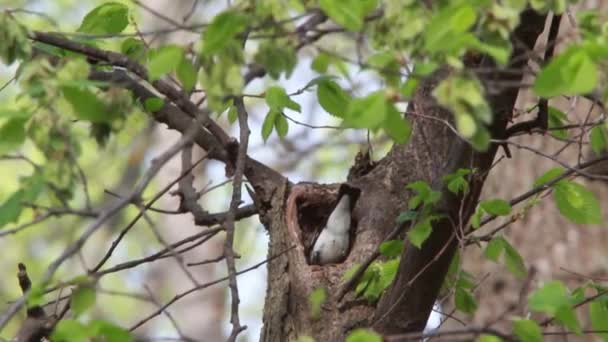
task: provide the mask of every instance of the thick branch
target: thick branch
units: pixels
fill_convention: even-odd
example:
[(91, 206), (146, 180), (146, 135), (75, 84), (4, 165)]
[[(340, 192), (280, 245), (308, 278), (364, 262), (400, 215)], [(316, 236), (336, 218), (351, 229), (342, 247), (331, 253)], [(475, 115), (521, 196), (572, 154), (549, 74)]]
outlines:
[[(448, 157), (445, 168), (429, 167), (431, 180), (437, 189), (442, 189), (442, 200), (437, 209), (448, 217), (434, 223), (432, 233), (420, 250), (408, 242), (401, 258), (400, 267), (394, 283), (378, 304), (373, 327), (385, 334), (396, 334), (423, 331), (427, 320), (457, 246), (457, 234), (473, 212), (485, 178), (494, 158), (497, 148), (495, 144), (485, 153), (474, 153), (469, 145), (450, 133), (446, 139), (437, 134), (441, 133), (429, 125), (425, 128), (421, 123), (420, 130), (416, 148), (423, 150), (426, 143), (437, 149), (438, 155)], [(528, 62), (520, 56), (532, 49), (537, 38), (544, 28), (545, 16), (540, 15), (531, 10), (525, 10), (521, 16), (521, 25), (513, 32), (514, 52), (511, 58), (510, 67), (521, 68)], [(519, 90), (508, 88), (487, 97), (496, 119), (490, 129), (492, 136), (503, 136)], [(441, 175), (454, 172), (459, 168), (473, 168), (477, 168), (481, 177), (473, 177), (468, 195), (464, 198), (454, 195), (442, 186)], [(416, 111), (426, 114), (445, 116), (450, 120), (452, 116), (438, 109), (431, 96), (432, 89), (442, 77), (437, 75), (437, 79), (429, 81), (414, 99)], [(498, 72), (491, 76), (493, 81), (521, 81), (522, 75)], [(487, 67), (493, 66), (492, 61), (486, 57), (482, 63)], [(421, 179), (430, 179), (427, 174)], [(423, 138), (425, 134), (433, 140)], [(401, 155), (396, 150), (393, 155)], [(443, 163), (440, 159), (435, 163)]]

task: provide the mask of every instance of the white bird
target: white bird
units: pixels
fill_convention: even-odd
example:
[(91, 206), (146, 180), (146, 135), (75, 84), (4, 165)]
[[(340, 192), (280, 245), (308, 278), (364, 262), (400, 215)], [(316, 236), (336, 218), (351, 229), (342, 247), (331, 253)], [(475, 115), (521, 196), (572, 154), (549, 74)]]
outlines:
[(329, 217), (325, 226), (322, 230), (313, 246), (310, 258), (311, 264), (316, 264), (323, 265), (331, 263), (339, 263), (347, 256), (350, 242), (351, 211), (360, 192), (359, 189), (343, 184), (340, 188), (338, 196), (338, 202)]

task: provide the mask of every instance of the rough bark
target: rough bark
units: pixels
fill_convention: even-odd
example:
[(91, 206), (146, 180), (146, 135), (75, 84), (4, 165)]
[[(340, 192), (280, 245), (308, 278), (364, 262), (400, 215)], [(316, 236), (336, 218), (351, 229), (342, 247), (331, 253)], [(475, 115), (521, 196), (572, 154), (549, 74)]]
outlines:
[[(448, 71), (442, 70), (425, 81), (414, 98), (413, 107), (415, 112), (440, 119), (430, 120), (414, 116), (412, 137), (407, 145), (395, 145), (389, 154), (369, 173), (350, 182), (363, 190), (352, 214), (357, 221), (355, 240), (348, 258), (341, 264), (320, 267), (307, 265), (306, 257), (308, 238), (317, 223), (329, 214), (328, 210), (335, 199), (335, 185), (300, 184), (291, 187), (287, 184), (277, 192), (271, 201), (265, 201), (269, 208), (262, 217), (270, 235), (270, 256), (280, 253), (295, 243), (295, 248), (270, 262), (262, 341), (289, 341), (307, 334), (319, 341), (343, 340), (349, 330), (358, 326), (372, 326), (381, 333), (388, 334), (422, 330), (435, 300), (456, 247), (456, 230), (458, 222), (466, 223), (475, 206), (485, 178), (497, 149), (494, 145), (485, 153), (476, 153), (441, 121), (451, 121), (451, 113), (436, 105), (431, 95), (432, 89)], [(350, 293), (339, 304), (336, 297), (344, 272), (370, 255), (393, 227), (399, 212), (405, 210), (409, 194), (405, 189), (406, 183), (423, 179), (441, 191), (441, 176), (462, 167), (477, 167), (481, 176), (473, 179), (469, 195), (465, 199), (452, 196), (445, 190), (440, 208), (450, 219), (435, 222), (431, 236), (420, 249), (407, 244), (395, 282), (376, 306), (354, 299)], [(521, 56), (531, 50), (545, 23), (545, 17), (527, 10), (522, 15), (520, 27), (515, 31), (513, 39), (515, 48), (511, 63), (513, 67), (522, 67), (528, 60)], [(489, 97), (490, 103), (497, 118), (491, 130), (494, 137), (502, 137), (517, 97), (517, 89), (507, 89)], [(311, 318), (308, 300), (310, 293), (317, 287), (327, 288), (328, 297), (318, 319)], [(494, 78), (509, 81), (519, 81), (519, 76), (497, 73)]]

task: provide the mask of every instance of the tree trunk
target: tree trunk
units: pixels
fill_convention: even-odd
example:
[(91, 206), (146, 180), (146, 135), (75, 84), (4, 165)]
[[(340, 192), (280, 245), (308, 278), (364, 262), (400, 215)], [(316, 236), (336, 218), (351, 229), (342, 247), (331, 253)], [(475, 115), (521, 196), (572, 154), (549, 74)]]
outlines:
[[(363, 191), (352, 213), (357, 222), (355, 239), (348, 257), (343, 263), (321, 267), (308, 265), (306, 256), (311, 234), (326, 218), (336, 195), (337, 185), (299, 184), (294, 186), (286, 181), (271, 192), (266, 189), (265, 197), (257, 196), (260, 217), (270, 233), (268, 286), (263, 321), (261, 341), (291, 341), (305, 335), (311, 336), (318, 341), (342, 341), (350, 329), (360, 326), (371, 326), (380, 333), (387, 334), (421, 331), (424, 327), (448, 268), (456, 247), (457, 223), (466, 224), (475, 207), (487, 171), (493, 160), (498, 146), (492, 145), (487, 153), (476, 153), (447, 127), (446, 122), (451, 122), (452, 115), (437, 105), (431, 95), (432, 88), (450, 72), (444, 69), (425, 80), (417, 92), (411, 107), (419, 114), (434, 117), (439, 120), (429, 120), (416, 115), (412, 119), (413, 127), (412, 136), (407, 145), (396, 145), (370, 172), (350, 181)], [(439, 209), (450, 218), (433, 223), (433, 232), (420, 250), (406, 242), (397, 278), (376, 305), (355, 299), (351, 292), (338, 304), (337, 294), (342, 285), (342, 277), (345, 271), (366, 259), (394, 227), (398, 214), (405, 210), (410, 195), (405, 188), (406, 184), (420, 180), (426, 181), (444, 194)], [(522, 14), (521, 23), (514, 33), (514, 51), (510, 67), (522, 67), (528, 60), (521, 57), (533, 48), (536, 39), (544, 27), (545, 17), (530, 10)], [(502, 138), (517, 96), (517, 89), (510, 88), (488, 97), (496, 119), (491, 129), (492, 136)], [(461, 168), (478, 168), (480, 176), (473, 179), (468, 196), (460, 199), (442, 188), (441, 176)], [(318, 318), (312, 320), (308, 299), (313, 290), (319, 287), (326, 288), (328, 296)], [(521, 81), (518, 75), (497, 73), (492, 80)]]

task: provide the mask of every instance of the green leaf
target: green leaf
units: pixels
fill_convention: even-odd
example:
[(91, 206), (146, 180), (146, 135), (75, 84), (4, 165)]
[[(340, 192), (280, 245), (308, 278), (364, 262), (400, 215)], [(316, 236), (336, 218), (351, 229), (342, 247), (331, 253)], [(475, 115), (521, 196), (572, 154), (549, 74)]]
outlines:
[(602, 152), (608, 150), (608, 131), (604, 125), (599, 125), (601, 126), (596, 126), (591, 129), (590, 136), (590, 141), (592, 149), (596, 155), (600, 156)]
[(431, 222), (433, 221), (429, 218), (425, 218), (425, 219), (415, 225), (412, 229), (408, 231), (407, 236), (411, 243), (415, 246), (420, 249), (423, 243), (427, 240), (430, 235), (432, 231), (432, 227)]
[(279, 44), (275, 41), (269, 41), (261, 44), (254, 58), (255, 62), (263, 66), (270, 77), (276, 80), (284, 73), (286, 78), (290, 77), (294, 69), (297, 62), (297, 57), (295, 51), (291, 46), (287, 46), (284, 44)]
[(353, 128), (361, 128), (374, 129), (384, 122), (387, 112), (386, 108), (387, 102), (383, 91), (378, 91), (368, 95), (368, 96), (350, 101), (344, 121)]
[(382, 342), (382, 336), (370, 330), (358, 328), (348, 334), (347, 339), (346, 337), (346, 342)]
[(196, 84), (197, 80), (198, 73), (194, 66), (190, 60), (184, 57), (177, 67), (176, 72), (177, 77), (181, 83), (185, 91), (189, 92), (193, 89)]
[(26, 301), (27, 307), (38, 306), (44, 305), (46, 301), (45, 300), (45, 289), (39, 286), (33, 286), (28, 294)]
[(548, 128), (553, 130), (550, 131), (553, 136), (559, 139), (567, 139), (568, 135), (568, 129), (560, 129), (558, 130), (552, 129), (556, 127), (561, 127), (567, 124), (567, 115), (563, 112), (556, 108), (549, 105), (548, 112)]
[(287, 120), (283, 114), (281, 112), (281, 115), (278, 115), (275, 120), (275, 128), (278, 135), (282, 138), (286, 136), (288, 132), (288, 128), (289, 128)]
[(330, 64), (331, 57), (328, 55), (324, 53), (319, 53), (314, 59), (311, 64), (311, 69), (321, 74), (326, 73)]
[(281, 116), (281, 113), (275, 110), (271, 109), (267, 114), (263, 123), (261, 132), (262, 136), (264, 142), (266, 142), (272, 131), (275, 125), (275, 121), (277, 117), (277, 116)]
[(0, 109), (0, 118), (19, 118), (26, 119), (31, 117), (32, 116), (32, 112), (24, 110), (17, 109), (1, 108)]
[(233, 105), (231, 105), (229, 110), (227, 116), (230, 123), (235, 123), (238, 118), (238, 113), (236, 107)]
[(382, 291), (379, 293), (378, 298), (382, 293), (385, 290), (392, 284), (396, 276), (400, 263), (400, 258), (394, 258), (383, 263), (381, 269), (379, 282), (381, 283), (381, 287)]
[(582, 185), (574, 182), (562, 180), (555, 185), (553, 196), (560, 213), (574, 223), (581, 224), (602, 224), (602, 217), (601, 208), (599, 202), (594, 194)]
[(527, 275), (527, 270), (524, 262), (522, 257), (512, 245), (507, 241), (503, 239), (504, 250), (505, 260), (505, 264), (508, 270), (518, 278), (525, 278)]
[(562, 175), (564, 171), (561, 167), (556, 167), (549, 170), (535, 180), (534, 185), (534, 187), (539, 187), (552, 181)]
[(229, 45), (238, 34), (244, 31), (247, 26), (248, 20), (247, 16), (235, 11), (226, 11), (214, 17), (214, 18), (203, 34), (203, 51), (205, 55), (211, 55), (219, 52)]
[[(599, 299), (601, 300), (596, 300), (590, 303), (589, 308), (589, 314), (593, 330), (600, 331), (608, 331), (608, 301), (604, 299)], [(608, 342), (608, 333), (599, 333), (597, 334), (604, 342)]]
[(129, 37), (122, 42), (120, 51), (124, 54), (135, 60), (142, 60), (146, 53), (146, 49), (145, 45), (141, 40), (131, 37)]
[(458, 310), (467, 314), (473, 314), (476, 310), (478, 306), (477, 302), (470, 292), (458, 286), (455, 293), (455, 305)]
[(573, 308), (568, 305), (560, 307), (555, 315), (556, 319), (571, 331), (579, 335), (582, 333), (580, 323)]
[(105, 103), (100, 100), (93, 92), (85, 88), (73, 86), (66, 86), (61, 87), (64, 97), (71, 105), (75, 116), (79, 119), (97, 123), (109, 122), (113, 119), (113, 115), (107, 110)]
[(415, 211), (411, 210), (409, 211), (405, 211), (400, 213), (396, 221), (399, 224), (401, 224), (408, 221), (412, 221), (416, 219), (418, 217), (418, 213)]
[(80, 322), (70, 319), (64, 319), (59, 321), (54, 330), (50, 339), (55, 342), (88, 342), (91, 335), (92, 331)]
[(147, 98), (144, 102), (144, 107), (147, 111), (151, 112), (155, 112), (161, 109), (164, 105), (164, 100), (160, 98), (154, 97), (149, 97), (151, 98)]
[(457, 194), (461, 192), (465, 194), (468, 193), (469, 185), (467, 180), (465, 177), (473, 172), (469, 169), (460, 168), (455, 172), (451, 174), (446, 175), (442, 177), (443, 182), (446, 183), (449, 191), (455, 194)]
[(148, 67), (148, 72), (150, 80), (154, 81), (171, 72), (177, 68), (183, 58), (183, 51), (180, 47), (173, 45), (166, 45), (152, 51), (149, 56)]
[(414, 190), (417, 194), (411, 198), (408, 203), (408, 207), (411, 209), (416, 209), (420, 204), (429, 205), (434, 204), (441, 198), (441, 193), (437, 191), (432, 190), (430, 186), (426, 182), (422, 181), (418, 181), (410, 183), (405, 187), (408, 189)]
[(94, 320), (89, 324), (89, 328), (93, 333), (93, 335), (97, 337), (105, 337), (104, 341), (109, 342), (131, 342), (135, 341), (128, 330), (109, 322), (101, 320)]
[(92, 306), (95, 304), (96, 297), (96, 293), (94, 288), (90, 286), (80, 286), (72, 293), (70, 302), (71, 308), (76, 316), (78, 316), (85, 312)]
[(360, 266), (359, 264), (355, 264), (351, 267), (343, 274), (342, 279), (343, 281), (347, 281), (352, 278), (359, 268)]
[(20, 185), (20, 189), (7, 198), (0, 206), (0, 228), (8, 223), (15, 222), (18, 220), (23, 209), (23, 202), (34, 202), (44, 187), (45, 179), (42, 173), (35, 173), (34, 175), (22, 178)]
[(561, 281), (552, 281), (545, 284), (540, 288), (534, 291), (530, 296), (528, 300), (528, 305), (531, 310), (543, 312), (551, 316), (555, 316), (562, 306), (570, 306), (568, 294), (568, 290)]
[(479, 338), (475, 341), (478, 342), (502, 342), (503, 340), (497, 336), (485, 334), (483, 334), (479, 336)]
[(534, 83), (533, 89), (536, 95), (547, 98), (562, 95), (576, 95), (590, 93), (595, 87), (598, 80), (598, 73), (597, 66), (584, 49), (576, 46), (572, 46), (563, 53), (556, 57), (545, 67), (539, 73)]
[(123, 4), (116, 2), (107, 2), (95, 8), (86, 15), (77, 31), (80, 32), (92, 34), (116, 34), (122, 32), (128, 24), (128, 20), (129, 12), (128, 7)]
[(471, 217), (471, 226), (475, 229), (479, 228), (481, 224), (481, 219), (484, 214), (485, 214), (485, 210), (480, 206), (478, 206), (475, 212)]
[(402, 240), (389, 240), (391, 241), (386, 241), (382, 243), (379, 247), (379, 250), (381, 254), (385, 256), (390, 258), (399, 256), (402, 252), (404, 248), (404, 245)]
[(351, 100), (350, 95), (343, 90), (338, 84), (330, 80), (327, 80), (320, 82), (317, 88), (317, 95), (319, 103), (324, 110), (330, 114), (338, 117), (343, 118)]
[(480, 202), (480, 206), (488, 213), (497, 216), (504, 216), (510, 214), (512, 209), (510, 204), (506, 201), (501, 199), (495, 199), (491, 200), (485, 200)]
[(424, 31), (424, 39), (425, 49), (431, 52), (444, 51), (448, 49), (451, 50), (458, 47), (458, 45), (465, 46), (463, 38), (467, 32), (476, 21), (476, 13), (473, 7), (469, 5), (461, 5), (444, 8), (441, 12), (434, 16)]
[(493, 239), (487, 244), (485, 251), (484, 249), (484, 256), (488, 259), (492, 261), (497, 262), (504, 249), (504, 242), (503, 244), (504, 239), (500, 237), (497, 237)]
[(314, 289), (312, 293), (310, 294), (308, 299), (311, 311), (312, 318), (316, 319), (320, 316), (322, 305), (326, 302), (327, 294), (325, 289), (321, 287)]
[(384, 129), (389, 136), (397, 143), (401, 144), (405, 144), (409, 140), (411, 133), (411, 125), (409, 121), (404, 118), (401, 113), (399, 113), (393, 104), (387, 101), (386, 106), (386, 119), (383, 125)]
[(513, 331), (516, 337), (523, 342), (543, 342), (542, 334), (541, 330), (537, 323), (531, 320), (525, 319), (518, 319), (513, 322)]
[(337, 23), (351, 31), (358, 31), (362, 28), (364, 19), (367, 14), (377, 6), (376, 1), (364, 0), (344, 0), (340, 1), (324, 0), (320, 0), (319, 5), (325, 14)]
[(17, 117), (7, 120), (0, 128), (0, 155), (3, 155), (14, 150), (18, 148), (25, 142), (26, 138), (25, 125), (28, 120), (29, 119)]
[(299, 112), (301, 111), (301, 106), (297, 103), (292, 100), (287, 94), (284, 88), (277, 86), (273, 86), (267, 89), (265, 98), (267, 104), (271, 110), (282, 111), (285, 107), (293, 110)]
[(400, 91), (401, 95), (406, 99), (411, 99), (414, 93), (417, 88), (419, 83), (418, 79), (412, 76), (409, 76), (404, 84), (401, 86)]

